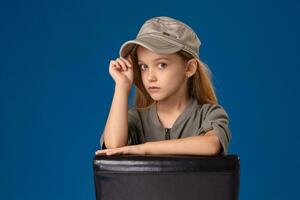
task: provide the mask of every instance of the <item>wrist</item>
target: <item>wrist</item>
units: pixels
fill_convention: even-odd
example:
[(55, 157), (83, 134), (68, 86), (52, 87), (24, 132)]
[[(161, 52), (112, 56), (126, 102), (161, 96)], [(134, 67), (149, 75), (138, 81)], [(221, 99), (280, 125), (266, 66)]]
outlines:
[(122, 83), (124, 84), (116, 83), (115, 86), (115, 91), (121, 92), (127, 94), (125, 95), (129, 95), (130, 91), (131, 85), (127, 84)]
[(143, 153), (143, 154), (148, 155), (146, 154), (150, 154), (149, 149), (149, 143), (151, 142), (147, 142), (145, 143), (144, 143), (141, 145)]

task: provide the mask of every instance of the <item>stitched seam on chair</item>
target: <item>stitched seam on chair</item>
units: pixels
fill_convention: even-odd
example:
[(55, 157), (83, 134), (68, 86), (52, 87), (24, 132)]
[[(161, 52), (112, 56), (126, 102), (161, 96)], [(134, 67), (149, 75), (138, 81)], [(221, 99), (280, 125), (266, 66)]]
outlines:
[(176, 171), (172, 172), (166, 172), (156, 171), (150, 172), (132, 171), (113, 171), (115, 172), (107, 171), (102, 171), (94, 172), (97, 174), (101, 174), (114, 175), (118, 174), (129, 175), (137, 175), (154, 174), (160, 175), (177, 174), (189, 174), (193, 173), (204, 174), (226, 174), (237, 175), (235, 174), (240, 172), (238, 171), (233, 170), (230, 170), (226, 171), (201, 171), (183, 172), (182, 171), (180, 172)]

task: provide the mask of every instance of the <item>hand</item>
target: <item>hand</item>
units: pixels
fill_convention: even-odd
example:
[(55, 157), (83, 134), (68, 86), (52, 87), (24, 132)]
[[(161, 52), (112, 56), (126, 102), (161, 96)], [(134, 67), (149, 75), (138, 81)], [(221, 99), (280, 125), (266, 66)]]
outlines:
[(111, 60), (109, 66), (109, 72), (111, 76), (114, 80), (116, 84), (116, 85), (123, 86), (127, 88), (129, 91), (133, 82), (133, 65), (130, 56), (128, 56), (128, 59), (127, 59), (120, 57), (115, 60)]
[(144, 155), (146, 154), (144, 146), (144, 144), (141, 144), (137, 145), (133, 145), (125, 146), (117, 148), (108, 149), (98, 150), (95, 153), (95, 155), (109, 155), (126, 154)]

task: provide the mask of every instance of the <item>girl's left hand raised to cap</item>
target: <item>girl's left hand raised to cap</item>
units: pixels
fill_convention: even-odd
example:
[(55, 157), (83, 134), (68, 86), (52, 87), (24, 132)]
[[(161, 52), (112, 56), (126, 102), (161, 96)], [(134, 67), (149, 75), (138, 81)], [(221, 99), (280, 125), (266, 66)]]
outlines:
[(117, 148), (108, 149), (98, 150), (95, 153), (95, 155), (109, 155), (126, 154), (144, 155), (147, 153), (145, 153), (144, 144), (140, 144), (136, 145), (133, 145), (125, 146)]

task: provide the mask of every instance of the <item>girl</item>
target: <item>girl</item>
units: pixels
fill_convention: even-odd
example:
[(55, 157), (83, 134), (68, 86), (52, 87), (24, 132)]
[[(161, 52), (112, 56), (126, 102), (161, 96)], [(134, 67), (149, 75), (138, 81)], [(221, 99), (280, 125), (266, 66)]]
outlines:
[[(109, 115), (100, 141), (101, 149), (94, 153), (98, 155), (103, 154), (107, 155), (120, 154), (158, 154), (206, 155), (226, 155), (231, 137), (231, 133), (228, 127), (228, 116), (222, 106), (218, 104), (210, 76), (209, 68), (199, 59), (199, 49), (201, 42), (195, 33), (189, 26), (178, 20), (164, 16), (150, 18), (142, 26), (135, 40), (126, 41), (119, 50), (120, 57), (110, 61), (109, 72), (115, 82), (115, 90)], [(133, 82), (135, 86), (135, 107), (128, 109), (128, 96)]]

